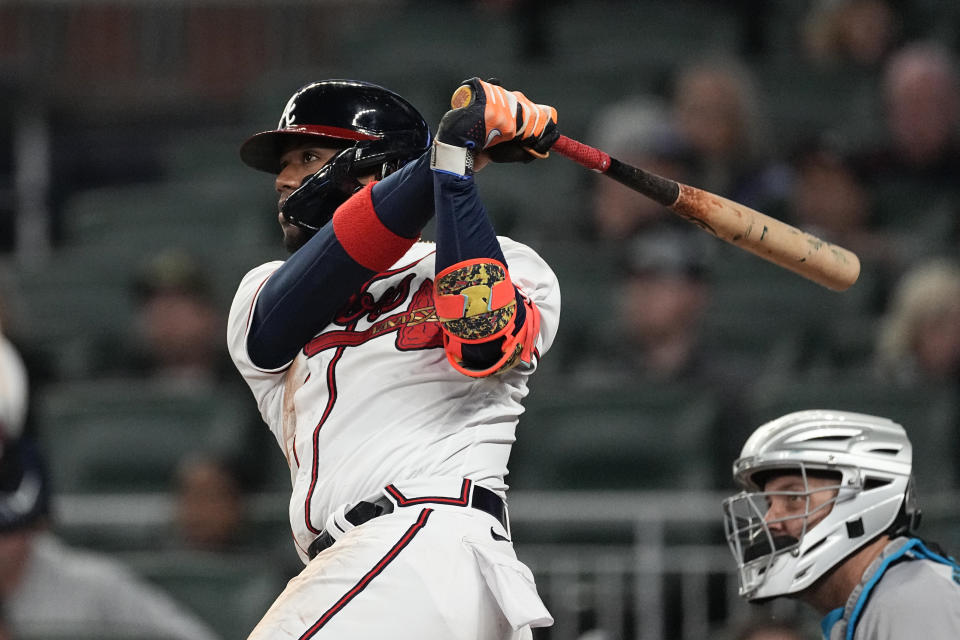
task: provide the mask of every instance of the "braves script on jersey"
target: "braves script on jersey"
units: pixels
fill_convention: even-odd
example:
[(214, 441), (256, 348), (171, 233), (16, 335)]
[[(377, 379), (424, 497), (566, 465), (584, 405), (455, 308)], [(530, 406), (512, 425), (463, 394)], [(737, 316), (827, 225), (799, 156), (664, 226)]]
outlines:
[[(276, 437), (288, 461), (293, 488), (289, 512), (291, 526), (301, 558), (307, 562), (307, 548), (323, 529), (329, 514), (339, 507), (380, 495), (387, 484), (436, 478), (468, 478), (501, 494), (506, 490), (507, 462), (531, 369), (516, 368), (503, 374), (477, 379), (459, 373), (446, 361), (433, 302), (434, 244), (419, 241), (390, 269), (373, 277), (338, 313), (334, 321), (317, 334), (286, 367), (268, 372), (252, 364), (245, 348), (249, 318), (261, 286), (282, 263), (273, 261), (251, 270), (241, 282), (231, 308), (228, 327), (230, 353), (257, 400), (263, 418)], [(536, 353), (543, 354), (553, 341), (558, 326), (560, 297), (557, 281), (549, 267), (533, 250), (506, 237), (499, 238), (514, 284), (538, 306), (542, 318)]]

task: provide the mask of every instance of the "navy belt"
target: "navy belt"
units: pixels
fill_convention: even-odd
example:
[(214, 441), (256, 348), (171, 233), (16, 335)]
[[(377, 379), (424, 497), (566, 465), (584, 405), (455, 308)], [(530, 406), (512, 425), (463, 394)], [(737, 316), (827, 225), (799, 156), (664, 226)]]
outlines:
[[(503, 500), (493, 491), (473, 483), (471, 487), (471, 495), (470, 506), (494, 517), (509, 532), (509, 527), (506, 506)], [(395, 507), (393, 502), (388, 497), (382, 497), (373, 502), (361, 501), (343, 514), (345, 519), (356, 527), (379, 516), (391, 513)], [(334, 544), (336, 540), (327, 530), (323, 530), (307, 549), (308, 556), (311, 560), (317, 555)], [(429, 504), (431, 500), (417, 500), (416, 504)], [(437, 503), (449, 503), (438, 500)]]

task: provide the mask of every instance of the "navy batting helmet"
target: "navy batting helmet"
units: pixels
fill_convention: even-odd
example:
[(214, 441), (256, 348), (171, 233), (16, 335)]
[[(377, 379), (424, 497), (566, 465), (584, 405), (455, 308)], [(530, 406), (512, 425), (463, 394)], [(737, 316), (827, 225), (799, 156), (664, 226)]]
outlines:
[(342, 150), (317, 173), (306, 178), (301, 185), (283, 204), (282, 213), (288, 221), (309, 233), (315, 232), (329, 221), (337, 207), (362, 186), (357, 178), (372, 175), (383, 178), (426, 151), (431, 141), (429, 128), (420, 113), (401, 96), (378, 85), (360, 81), (335, 79), (315, 82), (301, 88), (289, 99), (276, 129), (255, 134), (241, 146), (240, 157), (248, 166), (277, 175), (280, 171), (280, 157), (295, 143), (309, 137)]
[(392, 91), (375, 84), (352, 80), (333, 79), (311, 83), (299, 89), (288, 101), (276, 129), (257, 133), (244, 142), (240, 150), (241, 159), (252, 168), (276, 174), (280, 172), (279, 159), (290, 140), (305, 136), (315, 137), (335, 146), (355, 149), (353, 156), (353, 171), (357, 176), (373, 173), (383, 177), (427, 150), (430, 144), (430, 130), (421, 114), (406, 100)]

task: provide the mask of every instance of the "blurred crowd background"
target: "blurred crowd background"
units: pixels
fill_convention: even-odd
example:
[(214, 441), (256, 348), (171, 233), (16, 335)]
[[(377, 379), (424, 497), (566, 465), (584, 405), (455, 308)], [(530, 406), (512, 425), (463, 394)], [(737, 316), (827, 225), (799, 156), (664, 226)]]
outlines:
[[(845, 293), (832, 292), (711, 237), (652, 202), (559, 156), (527, 165), (492, 165), (476, 178), (496, 228), (540, 251), (559, 275), (563, 300), (560, 334), (533, 381), (507, 478), (518, 496), (583, 490), (624, 500), (672, 494), (711, 497), (733, 491), (729, 465), (757, 425), (796, 408), (837, 408), (885, 415), (903, 423), (914, 444), (920, 499), (932, 507), (934, 531), (949, 550), (960, 544), (960, 218), (960, 4), (951, 0), (75, 0), (4, 0), (0, 9), (0, 328), (22, 359), (30, 385), (21, 429), (5, 413), (1, 443), (24, 439), (45, 459), (52, 505), (32, 532), (118, 561), (180, 604), (223, 638), (243, 637), (298, 565), (286, 528), (286, 465), (225, 351), (225, 313), (241, 275), (264, 260), (283, 257), (271, 177), (243, 167), (236, 152), (247, 135), (274, 127), (288, 95), (310, 80), (353, 77), (383, 84), (411, 100), (434, 127), (461, 79), (491, 76), (558, 110), (561, 131), (644, 169), (726, 196), (856, 252), (862, 261), (861, 279)], [(78, 637), (30, 627), (30, 609), (15, 583), (0, 590), (12, 638)], [(632, 638), (635, 613), (618, 610), (625, 632), (592, 631), (597, 613), (584, 609), (544, 638)], [(711, 637), (773, 638), (724, 627), (731, 611), (710, 601)], [(662, 637), (681, 637), (681, 608), (667, 597)], [(715, 514), (700, 542), (723, 545), (718, 502)], [(204, 632), (156, 628), (155, 637), (207, 637)], [(565, 532), (530, 526), (530, 536), (542, 543)], [(515, 509), (519, 555), (523, 556), (523, 514)], [(137, 637), (137, 626), (115, 629), (116, 637)], [(567, 592), (546, 597), (555, 611)]]

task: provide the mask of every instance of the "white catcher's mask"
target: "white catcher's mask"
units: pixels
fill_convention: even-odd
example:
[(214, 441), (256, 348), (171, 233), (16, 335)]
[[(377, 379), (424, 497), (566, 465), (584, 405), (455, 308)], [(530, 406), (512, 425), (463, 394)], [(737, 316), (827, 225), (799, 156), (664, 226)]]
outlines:
[[(902, 426), (889, 419), (844, 411), (810, 410), (788, 414), (762, 425), (749, 437), (733, 467), (734, 480), (745, 490), (723, 502), (726, 537), (739, 569), (739, 595), (754, 601), (800, 592), (865, 544), (885, 532), (898, 533), (916, 524), (920, 516), (913, 497), (911, 470), (912, 447)], [(769, 479), (791, 473), (801, 480), (789, 491), (764, 491)], [(793, 503), (788, 516), (775, 515), (768, 505), (784, 500)]]

